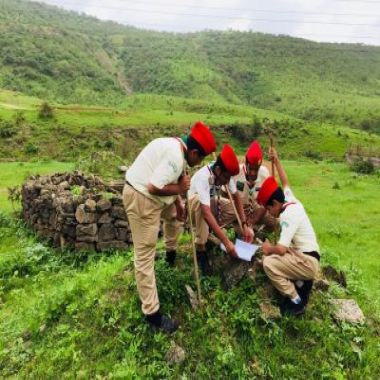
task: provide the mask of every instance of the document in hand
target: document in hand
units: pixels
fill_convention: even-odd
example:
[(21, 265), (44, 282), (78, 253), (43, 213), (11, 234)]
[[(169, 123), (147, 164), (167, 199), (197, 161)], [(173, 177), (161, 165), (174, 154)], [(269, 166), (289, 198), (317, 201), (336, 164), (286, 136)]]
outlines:
[[(236, 251), (239, 258), (246, 261), (251, 261), (252, 258), (256, 252), (260, 247), (259, 245), (258, 245), (247, 243), (239, 239), (236, 239), (235, 246)], [(222, 243), (220, 248), (224, 251), (226, 251), (225, 247)]]

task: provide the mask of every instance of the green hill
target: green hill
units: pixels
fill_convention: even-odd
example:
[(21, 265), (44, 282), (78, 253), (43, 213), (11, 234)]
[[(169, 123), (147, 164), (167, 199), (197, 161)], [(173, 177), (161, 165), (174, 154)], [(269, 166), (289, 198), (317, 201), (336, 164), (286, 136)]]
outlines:
[(274, 36), (257, 33), (239, 32), (206, 32), (186, 34), (163, 33), (140, 30), (110, 22), (102, 22), (93, 18), (41, 4), (17, 0), (0, 0), (0, 87), (64, 104), (110, 105), (117, 106), (124, 102), (125, 97), (133, 93), (149, 93), (199, 99), (209, 102), (226, 102), (279, 111), (309, 121), (325, 121), (357, 127), (376, 132), (380, 132), (380, 48), (353, 44), (335, 44), (319, 43), (283, 36)]

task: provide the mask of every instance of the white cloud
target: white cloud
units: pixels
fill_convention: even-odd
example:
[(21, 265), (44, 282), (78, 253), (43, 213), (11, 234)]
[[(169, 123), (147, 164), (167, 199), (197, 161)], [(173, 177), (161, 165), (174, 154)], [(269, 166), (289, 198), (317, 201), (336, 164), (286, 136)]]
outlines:
[(254, 0), (240, 0), (232, 2), (223, 2), (215, 0), (139, 0), (111, 0), (107, 1), (97, 0), (42, 0), (43, 2), (86, 13), (104, 20), (113, 20), (120, 23), (151, 29), (186, 32), (208, 29), (223, 29), (250, 30), (276, 34), (286, 34), (319, 41), (368, 43), (380, 45), (380, 4), (366, 0), (269, 0), (265, 2)]

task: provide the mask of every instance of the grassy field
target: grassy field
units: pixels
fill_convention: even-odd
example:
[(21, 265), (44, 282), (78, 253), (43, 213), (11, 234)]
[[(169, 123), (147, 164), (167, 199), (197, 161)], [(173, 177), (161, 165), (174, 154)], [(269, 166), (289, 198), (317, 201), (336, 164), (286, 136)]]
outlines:
[(380, 155), (380, 136), (343, 126), (326, 124), (317, 122), (308, 123), (285, 114), (247, 106), (238, 106), (220, 102), (209, 103), (204, 101), (157, 95), (135, 95), (127, 98), (119, 108), (52, 104), (54, 114), (52, 118), (40, 119), (38, 100), (7, 91), (0, 91), (0, 160), (8, 160), (53, 159), (59, 161), (72, 161), (83, 155), (89, 156), (94, 152), (104, 151), (113, 152), (124, 159), (134, 156), (146, 142), (157, 136), (177, 136), (187, 132), (191, 124), (198, 120), (203, 120), (211, 126), (217, 137), (220, 145), (225, 142), (232, 142), (239, 152), (257, 136), (265, 145), (269, 139), (263, 128), (269, 123), (272, 127), (277, 145), (286, 157), (294, 159), (300, 156), (318, 156), (327, 157), (340, 161), (349, 147), (354, 146), (371, 147), (372, 151)]
[[(0, 216), (0, 329), (0, 376), (27, 378), (94, 378), (98, 376), (106, 379), (143, 378), (219, 379), (223, 378), (372, 379), (379, 378), (380, 335), (379, 314), (379, 284), (376, 280), (380, 267), (377, 254), (379, 215), (376, 205), (379, 182), (378, 176), (356, 176), (342, 164), (285, 161), (294, 192), (307, 208), (317, 233), (321, 247), (323, 264), (330, 263), (348, 274), (348, 290), (333, 285), (327, 294), (315, 292), (306, 316), (301, 319), (286, 318), (279, 321), (268, 320), (260, 316), (259, 305), (262, 300), (260, 289), (267, 279), (261, 274), (255, 282), (247, 278), (231, 292), (223, 293), (218, 276), (202, 280), (202, 290), (208, 302), (203, 312), (193, 313), (185, 295), (184, 284), (192, 284), (190, 255), (181, 255), (176, 269), (169, 269), (161, 258), (156, 263), (159, 293), (164, 310), (181, 321), (181, 329), (172, 337), (151, 333), (141, 319), (135, 287), (131, 251), (87, 255), (55, 252), (32, 235), (21, 225), (2, 212)], [(366, 326), (338, 325), (332, 320), (329, 302), (330, 297), (351, 297), (357, 300), (368, 318)], [(42, 172), (70, 169), (72, 164), (50, 162), (42, 164), (1, 163), (1, 171), (9, 174), (0, 178), (0, 189), (20, 183), (27, 173)], [(182, 365), (169, 365), (165, 358), (172, 340), (187, 351), (187, 358)], [(188, 235), (181, 238), (182, 249), (188, 249)], [(3, 197), (1, 210), (11, 210)], [(313, 358), (319, 358), (317, 367)]]

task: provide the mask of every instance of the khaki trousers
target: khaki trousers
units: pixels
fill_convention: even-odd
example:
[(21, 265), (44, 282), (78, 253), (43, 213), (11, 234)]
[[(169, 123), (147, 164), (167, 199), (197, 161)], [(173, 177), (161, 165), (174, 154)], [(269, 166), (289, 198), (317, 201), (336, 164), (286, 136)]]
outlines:
[[(190, 211), (192, 215), (193, 226), (195, 235), (195, 239), (196, 249), (201, 251), (205, 251), (205, 245), (207, 241), (209, 234), (209, 227), (207, 223), (203, 217), (201, 209), (201, 203), (197, 194), (196, 194), (189, 198)], [(210, 207), (215, 217), (218, 213), (218, 224), (222, 228), (237, 222), (233, 207), (230, 201), (226, 199), (221, 197), (219, 201), (219, 212), (217, 212), (217, 200), (214, 196), (211, 200), (211, 204)]]
[(176, 209), (174, 204), (168, 205), (162, 205), (137, 191), (127, 183), (123, 190), (123, 202), (128, 218), (131, 230), (134, 249), (134, 263), (137, 288), (142, 305), (142, 310), (145, 315), (154, 314), (160, 308), (156, 284), (154, 265), (156, 248), (160, 226), (160, 219), (164, 219), (164, 232), (166, 247), (167, 250), (176, 250), (176, 245), (177, 237), (180, 230), (180, 224), (176, 219)]
[(294, 284), (291, 280), (314, 280), (319, 270), (319, 261), (315, 258), (304, 254), (290, 248), (284, 255), (275, 255), (263, 256), (263, 267), (265, 272), (276, 289), (282, 294), (291, 298), (295, 298), (298, 294)]

